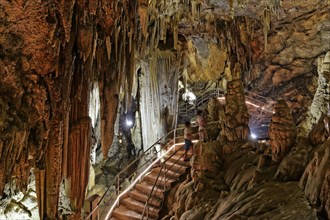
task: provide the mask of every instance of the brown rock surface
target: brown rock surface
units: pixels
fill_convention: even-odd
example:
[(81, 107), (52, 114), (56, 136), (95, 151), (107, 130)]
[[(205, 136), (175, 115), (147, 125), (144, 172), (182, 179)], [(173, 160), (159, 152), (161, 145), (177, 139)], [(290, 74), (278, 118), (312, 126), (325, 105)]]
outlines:
[[(243, 87), (240, 80), (234, 80), (230, 82), (229, 81), (226, 95), (225, 118), (225, 125), (224, 134), (229, 141), (234, 141), (247, 139), (249, 132), (248, 121), (249, 123), (249, 116), (245, 102), (244, 91)], [(235, 71), (240, 71), (236, 64)]]
[(304, 198), (304, 196), (297, 182), (278, 183), (274, 182), (270, 182), (261, 186), (253, 188), (250, 190), (239, 193), (233, 193), (218, 203), (213, 209), (205, 218), (214, 220), (219, 219), (293, 219), (317, 219), (315, 211), (310, 207), (308, 203)]
[(272, 152), (272, 157), (274, 162), (280, 162), (285, 155), (289, 152), (292, 146), (295, 142), (297, 133), (296, 132), (296, 128), (292, 116), (291, 112), (288, 106), (284, 100), (277, 101), (271, 123), (269, 127), (269, 135)]
[[(102, 154), (106, 160), (115, 132), (114, 128), (118, 105), (129, 106), (134, 93), (132, 87), (138, 88), (135, 69), (145, 64), (147, 71), (158, 65), (158, 60), (171, 67), (171, 71), (153, 72), (148, 94), (160, 93), (157, 76), (170, 72), (170, 77), (164, 77), (162, 81), (169, 81), (176, 93), (177, 81), (185, 79), (186, 84), (196, 81), (215, 87), (228, 85), (226, 116), (224, 124), (224, 134), (232, 143), (222, 143), (217, 146), (205, 145), (205, 153), (196, 156), (193, 166), (198, 175), (195, 186), (187, 184), (192, 195), (185, 194), (188, 201), (181, 197), (183, 218), (203, 218), (214, 204), (217, 196), (226, 197), (227, 191), (220, 187), (223, 182), (232, 184), (232, 190), (246, 189), (255, 186), (250, 182), (262, 184), (277, 170), (277, 179), (284, 180), (297, 180), (309, 156), (309, 145), (302, 147), (294, 146), (295, 133), (292, 119), (289, 114), (277, 115), (271, 128), (271, 142), (276, 162), (284, 157), (278, 168), (268, 162), (268, 153), (259, 154), (253, 144), (237, 143), (248, 136), (248, 116), (244, 101), (244, 88), (274, 99), (283, 96), (293, 111), (294, 118), (298, 124), (303, 120), (313, 99), (317, 101), (312, 106), (313, 118), (307, 117), (308, 130), (324, 112), (329, 96), (329, 45), (329, 1), (321, 0), (271, 1), (192, 1), (145, 1), (89, 1), (62, 0), (58, 1), (10, 1), (0, 0), (0, 189), (1, 199), (12, 196), (3, 189), (12, 187), (14, 181), (23, 193), (27, 187), (28, 178), (31, 168), (35, 168), (37, 201), (39, 205), (40, 218), (56, 219), (61, 217), (57, 207), (61, 180), (70, 179), (72, 205), (76, 212), (71, 218), (79, 218), (88, 174), (91, 125), (88, 116), (88, 99), (91, 81), (99, 83), (101, 108), (100, 114)], [(329, 191), (328, 142), (322, 143), (327, 137), (322, 126), (310, 132), (310, 139), (314, 147), (315, 158), (309, 163), (301, 181), (310, 202), (329, 213)], [(253, 192), (266, 199), (273, 199), (262, 193), (279, 190), (286, 186), (294, 192), (298, 202), (296, 207), (288, 201), (288, 208), (306, 210), (303, 217), (315, 218), (301, 196), (294, 183), (276, 183), (275, 190), (269, 185), (258, 185), (260, 191), (247, 191), (245, 195), (257, 204)], [(240, 211), (217, 212), (217, 216), (225, 216), (229, 218), (270, 217), (260, 212), (269, 210), (265, 201), (259, 208), (247, 199), (250, 209), (239, 203)], [(277, 217), (301, 217), (299, 213), (270, 213)], [(155, 58), (155, 48), (165, 54), (171, 53), (172, 62), (164, 57)], [(153, 107), (158, 108), (158, 101), (147, 96), (147, 105), (153, 102)], [(154, 114), (157, 121), (161, 111), (149, 109), (148, 114)], [(196, 213), (189, 210), (197, 203)], [(222, 160), (222, 148), (228, 158)], [(172, 94), (170, 100), (180, 99)], [(204, 189), (212, 185), (210, 193)], [(227, 198), (232, 205), (237, 202)], [(175, 113), (174, 105), (169, 108)]]
[(310, 203), (314, 205), (321, 204), (321, 207), (324, 208), (327, 213), (328, 218), (330, 218), (329, 201), (330, 197), (329, 196), (329, 181), (330, 159), (330, 140), (327, 140), (320, 146), (315, 149), (313, 158), (311, 159), (306, 168), (303, 175), (300, 180), (300, 184), (304, 191)]

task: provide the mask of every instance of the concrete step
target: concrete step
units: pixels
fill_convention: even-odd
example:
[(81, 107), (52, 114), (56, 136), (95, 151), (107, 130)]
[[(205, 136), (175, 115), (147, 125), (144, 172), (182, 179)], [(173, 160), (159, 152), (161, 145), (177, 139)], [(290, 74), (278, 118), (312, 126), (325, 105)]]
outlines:
[[(144, 194), (149, 195), (151, 191), (153, 186), (154, 185), (149, 182), (145, 181), (144, 181), (140, 183), (135, 186), (135, 189), (139, 191)], [(156, 190), (156, 188), (155, 187), (153, 191), (153, 195), (154, 195), (160, 199), (163, 199), (164, 197), (164, 192), (161, 190)]]
[(145, 180), (149, 183), (153, 185), (157, 179), (156, 186), (163, 190), (164, 189), (164, 185), (166, 185), (166, 189), (167, 188), (171, 187), (171, 183), (175, 181), (177, 179), (165, 177), (167, 178), (165, 180), (163, 176), (159, 176), (158, 180), (157, 178), (157, 173), (150, 173), (144, 177), (144, 181)]
[[(123, 204), (129, 209), (137, 212), (141, 214), (141, 216), (144, 211), (145, 207), (145, 203), (143, 203), (134, 199), (130, 198), (127, 198), (123, 200), (121, 204)], [(157, 219), (159, 214), (159, 208), (153, 206), (149, 206), (149, 215), (147, 216)]]
[(156, 174), (157, 176), (159, 172), (161, 172), (160, 175), (160, 177), (163, 177), (166, 170), (166, 174), (165, 174), (167, 178), (170, 178), (175, 179), (179, 177), (182, 173), (181, 172), (179, 173), (171, 172), (173, 171), (164, 168), (159, 167), (155, 168), (150, 172)]
[[(180, 154), (176, 154), (170, 157), (165, 157), (165, 161), (167, 158), (167, 161), (171, 161), (172, 163), (176, 163), (187, 167), (190, 166), (189, 162), (183, 160), (184, 156), (183, 158), (184, 153)], [(189, 159), (190, 157), (189, 153), (188, 155), (187, 155)]]
[[(140, 220), (142, 219), (142, 215), (141, 214), (129, 209), (123, 205), (121, 205), (115, 209), (112, 214), (112, 216), (118, 219), (123, 220)], [(148, 219), (154, 219), (149, 217)], [(146, 217), (143, 219), (147, 219)]]
[[(135, 189), (130, 192), (130, 198), (134, 199), (141, 202), (146, 203), (147, 199), (148, 201), (149, 194), (146, 194), (142, 193), (139, 191)], [(149, 200), (149, 204), (150, 204), (156, 207), (160, 207), (161, 203), (162, 203), (162, 199), (159, 198), (155, 196), (152, 196)]]
[(190, 165), (188, 161), (186, 164), (187, 165), (176, 164), (172, 161), (169, 160), (165, 162), (164, 166), (165, 166), (167, 170), (171, 170), (173, 172), (180, 173), (184, 173), (189, 166)]

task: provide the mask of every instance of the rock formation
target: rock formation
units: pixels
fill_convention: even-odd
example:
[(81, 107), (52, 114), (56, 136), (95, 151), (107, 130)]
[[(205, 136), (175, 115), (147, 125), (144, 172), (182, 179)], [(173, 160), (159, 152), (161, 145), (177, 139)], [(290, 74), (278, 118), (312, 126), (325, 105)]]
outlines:
[[(247, 139), (249, 132), (248, 121), (249, 123), (249, 117), (247, 109), (245, 102), (244, 94), (244, 90), (240, 80), (237, 79), (232, 81), (228, 82), (226, 97), (225, 116), (225, 132), (224, 130), (225, 135), (229, 141), (234, 141)], [(234, 72), (240, 71), (236, 64)]]
[[(15, 218), (14, 214), (23, 211), (19, 218), (34, 218), (38, 209), (40, 219), (80, 218), (89, 176), (92, 139), (93, 133), (97, 140), (94, 149), (100, 157), (95, 162), (96, 184), (102, 183), (88, 194), (103, 191), (110, 178), (129, 161), (119, 161), (126, 156), (126, 147), (114, 141), (117, 131), (115, 127), (118, 112), (127, 112), (132, 105), (132, 100), (137, 100), (140, 136), (143, 141), (135, 148), (139, 150), (145, 148), (175, 126), (178, 104), (181, 99), (178, 86), (178, 80), (197, 95), (214, 88), (227, 88), (225, 113), (222, 117), (222, 131), (219, 140), (199, 146), (204, 150), (192, 160), (192, 181), (183, 183), (177, 192), (177, 203), (173, 213), (177, 218), (213, 219), (230, 218), (316, 218), (316, 214), (329, 217), (329, 132), (323, 118), (329, 99), (329, 55), (330, 47), (329, 12), (330, 6), (327, 0), (263, 1), (250, 0), (226, 1), (175, 0), (157, 1), (138, 0), (100, 1), (83, 0), (8, 1), (0, 0), (0, 218)], [(286, 101), (293, 115), (281, 100), (270, 128), (270, 144), (247, 141), (249, 116), (245, 104), (244, 89), (277, 100), (281, 97)], [(97, 106), (92, 115), (90, 91), (97, 87)], [(295, 124), (299, 124), (299, 139), (295, 137)], [(64, 206), (73, 210), (61, 212)], [(300, 214), (291, 210), (303, 210)], [(318, 208), (311, 210), (309, 204)], [(303, 189), (298, 188), (298, 179)], [(280, 196), (273, 197), (272, 191)], [(283, 201), (285, 195), (290, 199)]]
[(321, 204), (321, 208), (324, 209), (328, 217), (330, 216), (330, 184), (329, 179), (330, 171), (329, 173), (330, 167), (330, 141), (328, 140), (318, 147), (313, 151), (314, 155), (308, 164), (302, 177), (300, 181), (300, 185), (301, 185), (308, 199), (312, 205), (317, 205)]
[(328, 106), (330, 102), (330, 51), (328, 51), (325, 55), (318, 58), (318, 86), (309, 111), (307, 117), (300, 126), (301, 131), (300, 132), (305, 134), (306, 135), (316, 123), (325, 114), (327, 114), (328, 108)]
[[(191, 162), (191, 170), (192, 180), (183, 182), (179, 187), (175, 189), (177, 199), (171, 212), (175, 219), (231, 219), (260, 218), (281, 219), (285, 218), (316, 219), (320, 216), (324, 218), (329, 217), (329, 167), (330, 161), (329, 152), (329, 139), (314, 148), (308, 138), (300, 138), (296, 140), (295, 129), (291, 129), (292, 133), (290, 141), (291, 145), (279, 145), (285, 147), (275, 156), (276, 162), (272, 162), (272, 142), (264, 144), (243, 141), (234, 143), (227, 140), (220, 140), (215, 142), (203, 144), (202, 154), (195, 155)], [(290, 112), (284, 101), (279, 100), (275, 111), (284, 112), (282, 121), (291, 122), (291, 128), (296, 128), (292, 123), (292, 117), (286, 117)], [(229, 152), (223, 152), (227, 144), (236, 150)], [(272, 128), (271, 132), (276, 132), (276, 129)], [(311, 204), (318, 209), (313, 209), (310, 205)], [(208, 199), (204, 198), (203, 195), (208, 195)]]
[(281, 160), (290, 150), (295, 141), (297, 134), (296, 128), (293, 120), (291, 112), (289, 108), (284, 100), (279, 100), (275, 106), (274, 112), (271, 123), (269, 127), (269, 135), (273, 161), (280, 162)]

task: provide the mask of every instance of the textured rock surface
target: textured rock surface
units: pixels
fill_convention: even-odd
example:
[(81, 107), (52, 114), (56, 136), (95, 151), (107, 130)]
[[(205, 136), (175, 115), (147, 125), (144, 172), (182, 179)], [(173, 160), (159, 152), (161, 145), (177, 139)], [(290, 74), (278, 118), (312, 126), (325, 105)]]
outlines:
[(318, 59), (318, 69), (317, 67), (318, 73), (318, 86), (308, 113), (307, 116), (306, 120), (300, 125), (301, 130), (300, 133), (307, 133), (311, 130), (312, 126), (316, 124), (322, 117), (322, 116), (328, 112), (328, 106), (330, 102), (330, 51), (329, 51), (324, 55), (326, 56), (320, 56)]
[(330, 208), (329, 210), (330, 198), (329, 174), (330, 166), (330, 140), (326, 140), (322, 145), (318, 147), (313, 151), (314, 155), (308, 164), (302, 177), (300, 181), (300, 185), (301, 185), (307, 197), (311, 204), (315, 205), (317, 204), (321, 204), (321, 207), (324, 208), (327, 214), (328, 218), (330, 218)]
[(278, 183), (274, 182), (270, 182), (263, 185), (241, 193), (233, 193), (217, 204), (214, 208), (205, 218), (214, 220), (219, 219), (268, 219), (317, 219), (316, 213), (309, 205), (305, 198), (303, 193), (299, 187), (297, 182)]
[(24, 194), (16, 189), (13, 189), (8, 183), (5, 188), (5, 193), (10, 196), (5, 199), (1, 200), (0, 205), (0, 219), (39, 219), (38, 207), (37, 202), (37, 197), (35, 189), (35, 179), (33, 174), (31, 174), (28, 181), (27, 190)]
[[(225, 117), (224, 122), (225, 125), (224, 134), (230, 142), (231, 141), (243, 140), (247, 138), (249, 134), (249, 129), (248, 124), (249, 120), (249, 116), (245, 102), (244, 91), (243, 87), (240, 80), (236, 79), (228, 83), (228, 87), (226, 95)], [(236, 64), (235, 71), (237, 75), (240, 71)]]
[[(229, 98), (225, 135), (232, 141), (246, 138), (248, 133), (248, 117), (244, 105), (243, 87), (274, 99), (283, 96), (293, 111), (293, 115), (297, 124), (303, 121), (313, 100), (312, 117), (306, 117), (308, 126), (302, 125), (305, 134), (324, 112), (329, 95), (328, 63), (326, 54), (330, 49), (329, 2), (324, 0), (268, 1), (232, 1), (179, 1), (175, 0), (163, 1), (89, 1), (52, 1), (10, 1), (0, 0), (0, 188), (1, 200), (8, 201), (13, 194), (8, 193), (7, 187), (14, 189), (14, 184), (23, 192), (29, 193), (28, 183), (31, 167), (35, 170), (36, 194), (40, 218), (56, 219), (61, 217), (58, 208), (61, 181), (65, 178), (67, 195), (70, 199), (76, 215), (71, 218), (79, 218), (88, 178), (92, 127), (88, 111), (90, 88), (98, 83), (100, 108), (98, 139), (105, 163), (115, 134), (115, 123), (118, 105), (127, 110), (131, 104), (132, 96), (143, 99), (142, 130), (147, 129), (143, 138), (149, 144), (166, 132), (166, 127), (157, 125), (175, 117), (178, 97), (175, 93), (178, 79), (188, 85), (193, 83), (203, 85), (197, 93), (213, 88), (226, 88), (228, 82), (242, 79), (237, 98)], [(233, 146), (220, 142), (228, 157), (225, 161), (218, 162), (216, 157), (212, 156), (211, 164), (224, 165), (225, 174), (219, 173), (205, 159), (209, 153), (217, 153), (216, 149), (196, 158), (195, 168), (200, 174), (197, 185), (192, 187), (191, 191), (197, 190), (196, 197), (190, 196), (187, 211), (194, 203), (208, 200), (202, 193), (210, 184), (202, 175), (210, 176), (232, 184), (232, 190), (246, 189), (269, 180), (277, 173), (276, 178), (283, 180), (296, 180), (301, 174), (306, 159), (311, 157), (308, 143), (304, 148), (281, 145), (281, 152), (288, 153), (278, 168), (268, 160), (271, 155), (266, 150), (260, 153), (257, 147), (250, 143), (235, 142)], [(320, 204), (329, 214), (329, 175), (316, 163), (316, 171), (305, 171), (303, 184), (311, 203)], [(309, 135), (318, 157), (314, 160), (328, 161), (326, 150), (321, 150), (326, 136), (322, 127)], [(206, 206), (199, 204), (198, 212), (186, 212), (183, 218), (202, 218), (215, 202), (213, 195), (226, 196), (227, 190), (216, 189)], [(313, 183), (309, 176), (317, 176), (324, 185), (315, 187), (317, 192), (311, 190)], [(111, 159), (107, 164), (110, 172), (116, 172), (117, 165)], [(29, 213), (23, 205), (12, 205), (16, 211)], [(108, 183), (105, 176), (99, 175), (100, 182)], [(284, 135), (279, 141), (284, 143), (290, 135)], [(233, 174), (226, 172), (226, 167), (233, 167)], [(35, 206), (26, 208), (35, 212)], [(304, 163), (297, 164), (300, 158)], [(299, 208), (304, 208), (302, 201)]]
[(296, 128), (292, 116), (291, 111), (288, 106), (284, 100), (280, 100), (276, 103), (274, 111), (275, 112), (272, 117), (271, 123), (269, 127), (269, 135), (272, 152), (272, 157), (274, 162), (280, 162), (281, 160), (290, 150), (295, 141), (297, 134)]

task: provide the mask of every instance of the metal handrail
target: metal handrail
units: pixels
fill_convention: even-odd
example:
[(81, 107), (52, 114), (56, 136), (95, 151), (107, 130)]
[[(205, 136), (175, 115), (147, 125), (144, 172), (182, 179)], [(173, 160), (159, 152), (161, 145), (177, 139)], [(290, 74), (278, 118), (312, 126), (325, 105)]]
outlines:
[[(158, 173), (155, 181), (154, 182), (153, 186), (148, 196), (148, 198), (145, 204), (144, 210), (142, 214), (142, 218), (140, 219), (144, 219), (145, 212), (147, 215), (147, 220), (149, 216), (149, 204), (152, 204), (153, 198), (152, 197), (153, 193), (155, 196), (157, 193), (161, 188), (162, 187), (157, 186), (158, 181), (162, 182), (164, 178), (164, 193), (166, 190), (166, 183), (170, 180), (173, 175), (178, 173), (179, 171), (183, 166), (181, 163), (181, 166), (177, 169), (176, 169), (174, 173), (171, 176), (171, 177), (166, 178), (166, 175), (167, 171), (171, 170), (174, 165), (178, 164), (178, 161), (184, 156), (182, 155), (168, 168), (166, 168), (165, 163), (173, 157), (177, 152), (181, 150), (180, 148), (179, 148), (166, 159), (162, 164), (161, 168)], [(165, 170), (163, 175), (160, 180), (159, 178), (161, 173), (163, 169)], [(160, 209), (161, 211), (161, 207), (159, 207)], [(151, 197), (152, 199), (150, 202)], [(155, 193), (154, 191), (155, 189)]]
[[(182, 157), (183, 155), (180, 157), (166, 170), (165, 163), (175, 155), (180, 150), (180, 148), (177, 150), (168, 157), (162, 164), (162, 166), (157, 175), (156, 179), (150, 192), (148, 198), (146, 202), (142, 216), (142, 220), (144, 217), (144, 216), (146, 209), (147, 209), (147, 218), (148, 216), (149, 206), (150, 202), (149, 201), (152, 195), (153, 191), (157, 184), (160, 174), (162, 171), (163, 167), (165, 167), (165, 170), (164, 175), (162, 178), (164, 177), (165, 178), (164, 187), (166, 186), (167, 181), (169, 181), (170, 178), (167, 179), (169, 180), (166, 180), (166, 172), (170, 170), (174, 165), (178, 164), (178, 162)], [(216, 123), (218, 123), (221, 121), (213, 121), (207, 123), (208, 125)], [(184, 165), (180, 164), (182, 165), (176, 170), (174, 174), (178, 173), (178, 172), (181, 168)], [(160, 188), (161, 187), (157, 187), (155, 193), (157, 193)], [(159, 180), (162, 181), (162, 180), (163, 179)], [(165, 188), (164, 188), (164, 189), (165, 192)], [(147, 208), (148, 207), (148, 210)]]
[[(160, 143), (161, 140), (165, 139), (165, 140), (173, 133), (174, 136), (172, 140), (171, 138), (171, 142), (173, 139), (175, 145), (175, 141), (176, 137), (175, 137), (177, 129), (178, 130), (182, 130), (185, 128), (175, 128), (160, 138), (146, 150), (135, 159), (129, 164), (122, 169), (114, 178), (110, 185), (102, 196), (98, 203), (85, 219), (87, 220), (89, 218), (93, 215), (95, 211), (99, 208), (101, 203), (111, 188), (111, 187), (116, 186), (117, 186), (116, 189), (119, 195), (120, 186), (123, 184), (120, 181), (120, 176), (134, 164), (138, 161), (142, 159), (147, 155), (148, 151), (151, 151), (153, 147)], [(137, 171), (141, 169), (143, 167), (149, 162), (155, 158), (150, 157), (143, 165), (142, 165), (135, 170), (131, 176), (137, 173)], [(160, 152), (158, 151), (156, 151), (156, 154)]]
[[(183, 106), (179, 106), (179, 113), (188, 114), (188, 112), (192, 111), (204, 104), (205, 102), (206, 101), (213, 97), (220, 97), (218, 96), (222, 93), (225, 93), (225, 90), (218, 88), (214, 88), (216, 89), (209, 90), (203, 93), (196, 99), (192, 105), (188, 107), (188, 103), (184, 103)], [(253, 93), (246, 90), (244, 90), (245, 96), (248, 99), (256, 103), (261, 106), (263, 106), (267, 104), (271, 101), (267, 98)], [(261, 107), (263, 110), (268, 112), (272, 113), (272, 110), (271, 110), (264, 108)]]

